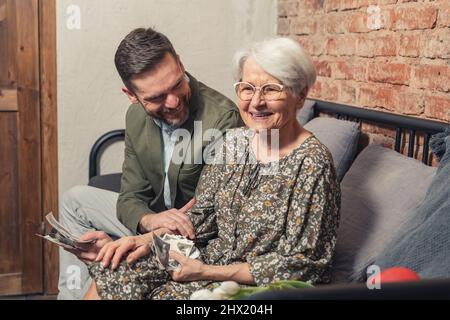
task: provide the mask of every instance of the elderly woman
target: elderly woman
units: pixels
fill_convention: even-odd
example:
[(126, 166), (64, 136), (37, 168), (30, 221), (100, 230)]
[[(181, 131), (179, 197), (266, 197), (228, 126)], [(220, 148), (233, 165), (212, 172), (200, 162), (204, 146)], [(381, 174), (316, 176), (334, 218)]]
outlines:
[[(93, 263), (89, 267), (94, 282), (87, 296), (109, 299), (188, 299), (194, 291), (204, 288), (211, 288), (220, 281), (233, 280), (241, 284), (266, 285), (275, 280), (296, 279), (313, 283), (327, 283), (330, 278), (330, 265), (336, 241), (340, 204), (340, 192), (331, 155), (325, 146), (312, 134), (303, 128), (296, 119), (296, 111), (302, 107), (308, 92), (315, 80), (315, 73), (311, 60), (296, 41), (286, 38), (276, 38), (257, 43), (246, 50), (237, 53), (235, 59), (236, 76), (238, 81), (235, 85), (241, 115), (247, 128), (229, 131), (222, 148), (228, 155), (233, 148), (232, 143), (239, 141), (238, 154), (233, 157), (224, 157), (222, 153), (217, 159), (228, 159), (225, 163), (210, 164), (205, 168), (196, 191), (196, 203), (187, 213), (196, 230), (195, 244), (201, 251), (200, 259), (191, 259), (172, 252), (171, 257), (180, 263), (179, 269), (170, 273), (159, 269), (154, 254), (150, 252), (148, 244), (152, 238), (150, 234), (118, 240), (142, 244), (113, 270), (104, 267), (99, 263)], [(121, 247), (112, 242), (101, 251), (97, 260), (111, 258), (111, 248)], [(228, 139), (242, 135), (248, 139)]]

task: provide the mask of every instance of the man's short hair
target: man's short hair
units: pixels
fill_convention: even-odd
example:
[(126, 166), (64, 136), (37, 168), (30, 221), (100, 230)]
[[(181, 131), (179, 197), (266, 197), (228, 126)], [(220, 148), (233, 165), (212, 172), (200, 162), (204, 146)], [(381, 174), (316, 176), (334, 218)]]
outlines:
[(164, 59), (166, 53), (172, 54), (174, 58), (178, 57), (172, 44), (165, 35), (150, 28), (146, 29), (142, 28), (138, 28), (130, 32), (121, 42), (115, 54), (115, 62), (116, 68), (124, 84), (130, 91), (134, 92), (134, 88), (130, 80), (135, 75), (150, 71)]

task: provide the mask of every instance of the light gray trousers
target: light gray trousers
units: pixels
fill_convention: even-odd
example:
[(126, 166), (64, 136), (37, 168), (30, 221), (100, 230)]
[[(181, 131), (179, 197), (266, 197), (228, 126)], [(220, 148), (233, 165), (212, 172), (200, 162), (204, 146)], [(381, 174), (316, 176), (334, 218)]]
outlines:
[[(76, 186), (64, 193), (61, 202), (59, 216), (59, 221), (75, 235), (80, 236), (88, 231), (97, 230), (104, 231), (114, 239), (115, 238), (132, 235), (132, 232), (123, 225), (116, 217), (116, 204), (118, 197), (118, 193), (87, 186)], [(74, 255), (60, 248), (60, 253), (59, 292), (58, 299), (82, 299), (90, 286), (91, 282), (86, 265)]]

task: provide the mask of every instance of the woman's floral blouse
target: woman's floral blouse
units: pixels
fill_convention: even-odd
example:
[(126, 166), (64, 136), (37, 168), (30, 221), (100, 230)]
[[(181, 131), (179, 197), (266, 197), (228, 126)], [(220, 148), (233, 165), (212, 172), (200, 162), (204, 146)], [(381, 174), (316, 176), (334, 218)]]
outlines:
[[(275, 162), (263, 164), (255, 160), (247, 139), (241, 137), (251, 135), (249, 130), (237, 129), (228, 132), (223, 152), (216, 157), (216, 163), (205, 167), (196, 191), (197, 204), (188, 212), (196, 230), (196, 245), (201, 251), (201, 258), (206, 264), (225, 265), (247, 262), (256, 285), (264, 285), (276, 280), (287, 279), (296, 279), (313, 283), (325, 283), (330, 281), (330, 267), (336, 241), (336, 234), (339, 222), (340, 192), (331, 155), (327, 148), (312, 135), (288, 155)], [(89, 268), (101, 297), (108, 299), (188, 299), (191, 293), (202, 288), (212, 288), (215, 284), (210, 281), (198, 281), (186, 283), (173, 282), (166, 271), (160, 270), (152, 254), (129, 268), (124, 261), (116, 271), (102, 268), (99, 263), (91, 264)]]

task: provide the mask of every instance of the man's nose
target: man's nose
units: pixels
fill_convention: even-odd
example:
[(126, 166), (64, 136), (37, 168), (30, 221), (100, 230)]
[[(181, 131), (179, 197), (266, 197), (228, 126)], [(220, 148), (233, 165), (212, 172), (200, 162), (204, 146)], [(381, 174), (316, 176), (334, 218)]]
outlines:
[(179, 99), (176, 95), (172, 94), (168, 94), (165, 101), (165, 107), (173, 109), (178, 107), (179, 103)]

